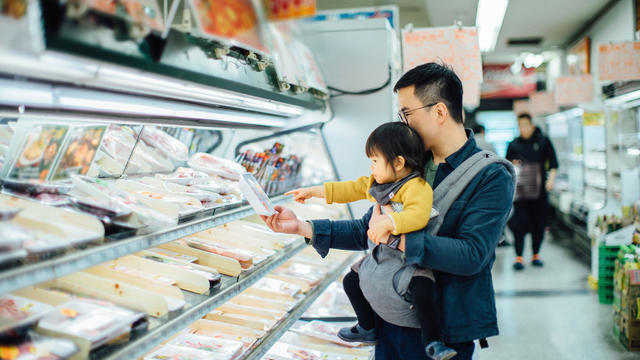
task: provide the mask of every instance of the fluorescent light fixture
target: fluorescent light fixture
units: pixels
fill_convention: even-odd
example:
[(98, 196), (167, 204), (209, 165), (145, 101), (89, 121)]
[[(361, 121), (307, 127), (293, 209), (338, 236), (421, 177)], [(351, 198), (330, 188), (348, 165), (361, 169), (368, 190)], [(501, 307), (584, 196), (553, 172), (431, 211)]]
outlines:
[(540, 66), (544, 61), (545, 59), (543, 55), (540, 54), (528, 53), (529, 52), (521, 54), (521, 56), (523, 59), (523, 63), (526, 68), (536, 68)]
[(508, 0), (479, 0), (476, 18), (476, 25), (478, 29), (479, 43), (480, 50), (483, 52), (487, 52), (492, 51), (495, 47), (500, 30), (508, 5)]

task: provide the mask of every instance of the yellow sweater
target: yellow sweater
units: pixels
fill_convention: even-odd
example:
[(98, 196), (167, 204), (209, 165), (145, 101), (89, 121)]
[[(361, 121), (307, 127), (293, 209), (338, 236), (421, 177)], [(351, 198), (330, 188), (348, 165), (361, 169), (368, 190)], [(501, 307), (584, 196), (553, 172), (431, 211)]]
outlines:
[[(403, 211), (389, 214), (392, 217), (395, 229), (392, 234), (396, 235), (407, 233), (423, 229), (427, 224), (429, 220), (433, 201), (433, 192), (431, 187), (425, 180), (420, 177), (415, 177), (410, 180), (400, 188), (390, 201), (403, 203)], [(374, 181), (373, 176), (364, 176), (354, 181), (328, 182), (324, 184), (326, 202), (329, 204), (334, 203), (347, 203), (355, 201), (367, 199), (376, 203), (376, 199), (369, 194), (369, 189)]]

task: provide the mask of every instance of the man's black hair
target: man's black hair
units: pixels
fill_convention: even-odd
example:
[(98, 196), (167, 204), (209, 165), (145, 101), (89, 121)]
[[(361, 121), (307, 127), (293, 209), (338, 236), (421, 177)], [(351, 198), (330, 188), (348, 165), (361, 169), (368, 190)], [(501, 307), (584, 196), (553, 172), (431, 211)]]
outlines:
[(485, 133), (486, 128), (482, 125), (477, 125), (473, 127), (473, 133), (476, 134)]
[(420, 99), (423, 105), (427, 105), (436, 102), (443, 102), (447, 107), (449, 112), (455, 121), (462, 124), (464, 120), (462, 115), (463, 103), (462, 104), (463, 91), (462, 82), (452, 69), (447, 65), (430, 62), (416, 67), (410, 70), (401, 77), (394, 86), (394, 92), (407, 87), (415, 86), (414, 94)]
[(418, 133), (408, 125), (400, 122), (390, 122), (382, 125), (375, 129), (369, 136), (366, 143), (366, 153), (368, 157), (376, 155), (382, 156), (389, 164), (393, 165), (393, 161), (400, 155), (405, 159), (405, 166), (409, 168), (412, 172), (417, 171), (422, 172), (426, 161), (426, 155), (424, 143)]
[(525, 118), (528, 119), (529, 122), (532, 122), (532, 116), (528, 113), (520, 113), (517, 118), (518, 118), (519, 121), (521, 118)]

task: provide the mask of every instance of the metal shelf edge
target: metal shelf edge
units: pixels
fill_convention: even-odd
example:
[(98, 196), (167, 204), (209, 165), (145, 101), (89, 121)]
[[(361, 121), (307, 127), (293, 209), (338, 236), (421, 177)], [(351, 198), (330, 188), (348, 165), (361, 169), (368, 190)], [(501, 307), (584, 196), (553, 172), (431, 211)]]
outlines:
[(303, 314), (314, 301), (341, 275), (346, 267), (355, 260), (360, 253), (350, 256), (325, 278), (321, 284), (311, 290), (299, 304), (292, 310), (284, 321), (274, 327), (260, 342), (241, 357), (244, 360), (249, 360), (260, 359), (290, 328)]
[(112, 354), (105, 358), (106, 360), (113, 359), (134, 359), (142, 356), (168, 338), (204, 316), (222, 304), (252, 285), (258, 280), (305, 248), (307, 244), (300, 244), (300, 245), (278, 255), (274, 259), (268, 260), (268, 264), (260, 265), (260, 268), (254, 271), (246, 277), (238, 278), (236, 283), (223, 289), (208, 299), (194, 306), (172, 319), (129, 344), (124, 348)]
[[(35, 263), (12, 268), (5, 271), (0, 271), (0, 294), (4, 294), (14, 290), (22, 288), (72, 273), (123, 256), (187, 236), (217, 226), (252, 215), (254, 211), (249, 205), (207, 218), (196, 220), (178, 225), (170, 229), (165, 229), (152, 234), (138, 236), (88, 249), (76, 251), (60, 257)], [(290, 197), (278, 196), (271, 200), (276, 204), (286, 202)]]

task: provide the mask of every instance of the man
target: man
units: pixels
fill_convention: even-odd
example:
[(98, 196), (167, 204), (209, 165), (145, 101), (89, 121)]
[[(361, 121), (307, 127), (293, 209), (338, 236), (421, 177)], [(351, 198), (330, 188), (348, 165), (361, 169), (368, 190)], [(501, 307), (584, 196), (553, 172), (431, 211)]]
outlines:
[[(540, 184), (539, 189), (533, 190), (535, 194), (524, 199), (515, 198), (513, 215), (509, 222), (509, 226), (514, 236), (515, 243), (516, 259), (513, 265), (515, 270), (524, 270), (523, 254), (525, 233), (532, 233), (532, 248), (533, 252), (532, 265), (542, 267), (543, 263), (539, 254), (544, 235), (548, 205), (547, 200), (547, 192), (553, 188), (558, 164), (554, 148), (550, 140), (542, 134), (541, 130), (533, 125), (531, 115), (524, 113), (518, 116), (518, 123), (521, 135), (509, 144), (506, 155), (506, 159), (521, 167), (521, 172), (524, 176), (525, 165), (534, 170), (535, 184)], [(549, 169), (549, 176), (545, 175)]]
[[(430, 235), (422, 231), (412, 233), (403, 238), (399, 248), (405, 250), (406, 263), (433, 269), (438, 287), (441, 319), (435, 320), (441, 324), (443, 341), (458, 354), (454, 359), (471, 359), (474, 351), (474, 341), (498, 334), (494, 294), (491, 275), (491, 268), (495, 259), (495, 249), (512, 206), (513, 180), (507, 168), (500, 164), (490, 164), (475, 177), (452, 205), (437, 235)], [(434, 63), (428, 63), (410, 70), (395, 85), (400, 107), (399, 117), (417, 131), (425, 145), (429, 160), (424, 176), (434, 189), (465, 160), (480, 151), (469, 131), (465, 130), (462, 119), (462, 83), (450, 68)], [(367, 248), (366, 228), (387, 217), (381, 214), (377, 205), (360, 220), (340, 221), (318, 220), (309, 222), (299, 221), (291, 210), (277, 206), (278, 214), (263, 218), (269, 227), (278, 232), (295, 233), (305, 237), (323, 257), (332, 248), (354, 250)], [(419, 329), (396, 326), (383, 320), (378, 316), (375, 321), (378, 338), (376, 346), (376, 359), (426, 359)]]
[(476, 145), (482, 150), (490, 151), (496, 154), (496, 150), (493, 144), (490, 143), (485, 140), (485, 127), (481, 125), (476, 125), (473, 129), (474, 134), (474, 138), (476, 141)]

